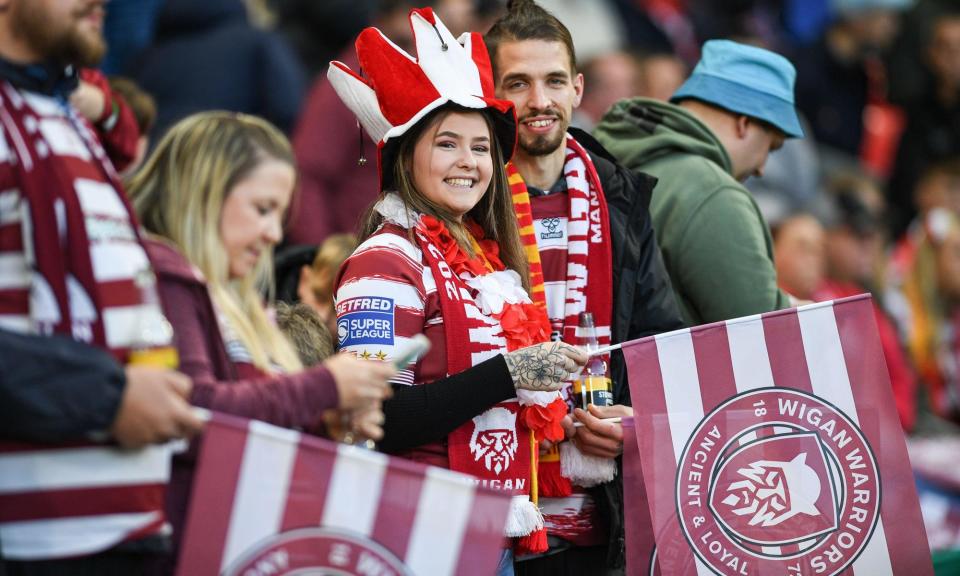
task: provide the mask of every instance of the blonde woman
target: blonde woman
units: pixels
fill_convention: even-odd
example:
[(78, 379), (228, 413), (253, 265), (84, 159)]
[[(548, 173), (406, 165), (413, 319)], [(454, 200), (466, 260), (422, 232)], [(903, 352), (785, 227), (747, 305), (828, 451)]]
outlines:
[[(366, 436), (377, 438), (381, 435), (379, 403), (390, 391), (385, 381), (395, 373), (390, 365), (365, 361), (344, 354), (332, 357), (319, 366), (304, 370), (293, 347), (272, 322), (258, 290), (272, 285), (272, 248), (281, 240), (283, 216), (290, 202), (296, 179), (293, 156), (287, 139), (266, 121), (250, 116), (213, 112), (194, 115), (173, 126), (128, 187), (136, 211), (150, 236), (146, 245), (158, 274), (163, 309), (174, 329), (181, 370), (195, 381), (190, 401), (198, 406), (287, 427), (317, 430), (324, 412), (332, 409), (357, 410), (366, 416), (358, 424)], [(186, 510), (193, 464), (190, 454), (176, 459), (167, 505), (170, 521), (179, 528)]]

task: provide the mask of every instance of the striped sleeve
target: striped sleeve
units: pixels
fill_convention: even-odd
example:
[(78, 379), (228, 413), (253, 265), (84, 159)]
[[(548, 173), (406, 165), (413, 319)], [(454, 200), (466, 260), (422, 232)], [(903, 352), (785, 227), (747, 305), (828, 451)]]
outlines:
[[(343, 265), (336, 294), (337, 328), (338, 348), (361, 358), (392, 362), (405, 350), (411, 337), (424, 332), (426, 293), (423, 278), (424, 267), (420, 250), (402, 236), (387, 232), (378, 234), (365, 241)], [(399, 384), (413, 384), (413, 361), (392, 380)]]
[(14, 157), (8, 144), (6, 131), (0, 128), (0, 328), (22, 333), (32, 332), (33, 328), (29, 315), (30, 270), (27, 259), (23, 222), (23, 216), (26, 209), (25, 203), (17, 187), (12, 164)]

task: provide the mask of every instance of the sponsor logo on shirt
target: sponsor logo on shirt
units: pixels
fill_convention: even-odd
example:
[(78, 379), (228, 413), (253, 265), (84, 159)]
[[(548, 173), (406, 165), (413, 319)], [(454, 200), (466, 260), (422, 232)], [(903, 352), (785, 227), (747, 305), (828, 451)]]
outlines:
[(540, 219), (540, 228), (541, 226), (540, 237), (543, 240), (563, 238), (565, 230), (560, 225), (562, 220), (558, 217)]
[(394, 342), (394, 300), (390, 298), (378, 297), (358, 297), (345, 300), (337, 304), (338, 323), (337, 330), (338, 339), (341, 347), (376, 345), (385, 345), (392, 346)]

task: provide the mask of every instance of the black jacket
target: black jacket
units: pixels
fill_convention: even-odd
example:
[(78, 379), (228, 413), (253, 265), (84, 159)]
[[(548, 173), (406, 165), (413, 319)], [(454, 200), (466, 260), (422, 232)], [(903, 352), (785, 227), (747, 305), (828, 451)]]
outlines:
[[(608, 206), (613, 248), (613, 294), (612, 343), (623, 342), (683, 328), (683, 322), (657, 242), (648, 208), (656, 179), (644, 173), (632, 171), (620, 165), (589, 133), (570, 127), (569, 132), (588, 152), (595, 165)], [(611, 361), (611, 374), (614, 385), (614, 399), (617, 404), (631, 405), (630, 396), (622, 354), (615, 352)]]
[(105, 432), (110, 428), (119, 407), (125, 384), (125, 375), (121, 366), (106, 352), (66, 338), (23, 335), (0, 330), (0, 439), (30, 442), (60, 442), (87, 438), (89, 434)]
[[(613, 295), (612, 342), (618, 343), (683, 328), (683, 323), (656, 239), (649, 211), (649, 203), (657, 179), (643, 173), (632, 171), (622, 166), (591, 135), (571, 127), (568, 132), (589, 152), (597, 171), (608, 206), (613, 250)], [(614, 572), (622, 572), (625, 565), (622, 465), (616, 479), (593, 490), (600, 514), (607, 520), (610, 539), (608, 554), (608, 568)], [(611, 377), (614, 387), (614, 400), (616, 404), (632, 405), (623, 354), (615, 351), (611, 359)]]

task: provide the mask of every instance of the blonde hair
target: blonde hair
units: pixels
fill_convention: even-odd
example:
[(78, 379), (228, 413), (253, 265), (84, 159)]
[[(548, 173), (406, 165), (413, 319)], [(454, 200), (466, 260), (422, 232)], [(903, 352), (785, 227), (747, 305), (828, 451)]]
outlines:
[(279, 160), (294, 167), (295, 163), (290, 143), (282, 133), (267, 121), (253, 116), (222, 112), (205, 112), (190, 116), (170, 128), (144, 166), (128, 183), (127, 188), (138, 216), (146, 229), (173, 242), (192, 264), (204, 274), (212, 301), (250, 353), (254, 366), (268, 373), (302, 370), (302, 364), (291, 344), (269, 318), (260, 294), (265, 292), (272, 301), (273, 279), (272, 251), (264, 250), (252, 273), (238, 279), (230, 279), (228, 258), (220, 234), (220, 222), (223, 205), (231, 190), (266, 160)]
[(311, 265), (311, 269), (315, 274), (314, 278), (320, 278), (320, 285), (312, 285), (311, 289), (316, 299), (321, 302), (326, 303), (333, 301), (334, 280), (342, 264), (352, 253), (356, 248), (358, 244), (356, 236), (352, 234), (341, 233), (328, 236), (320, 246)]

